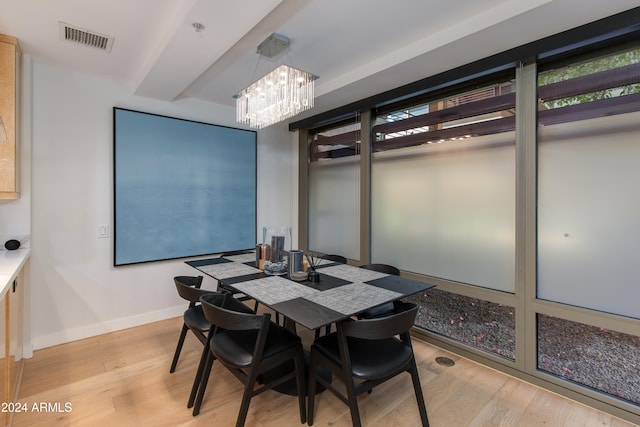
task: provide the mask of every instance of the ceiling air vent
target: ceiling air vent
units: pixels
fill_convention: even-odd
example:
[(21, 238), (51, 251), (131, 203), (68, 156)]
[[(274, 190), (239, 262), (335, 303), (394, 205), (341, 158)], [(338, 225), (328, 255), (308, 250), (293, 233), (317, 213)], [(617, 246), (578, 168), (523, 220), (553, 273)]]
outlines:
[(110, 53), (114, 38), (110, 36), (103, 35), (73, 26), (63, 22), (59, 22), (59, 35), (62, 40), (78, 43), (83, 45), (97, 48)]

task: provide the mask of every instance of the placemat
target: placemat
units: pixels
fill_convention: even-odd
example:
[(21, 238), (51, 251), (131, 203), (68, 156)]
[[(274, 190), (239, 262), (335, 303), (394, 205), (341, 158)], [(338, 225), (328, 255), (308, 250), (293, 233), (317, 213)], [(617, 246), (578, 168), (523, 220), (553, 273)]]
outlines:
[(185, 263), (195, 268), (198, 268), (202, 266), (207, 265), (208, 265), (225, 263), (232, 262), (228, 260), (223, 258), (217, 257), (215, 258), (210, 258), (197, 260), (185, 261)]
[(214, 277), (219, 280), (238, 276), (242, 276), (262, 272), (258, 269), (239, 262), (224, 262), (219, 264), (204, 265), (196, 267), (201, 271)]
[(317, 290), (290, 280), (280, 276), (270, 276), (262, 278), (233, 284), (234, 288), (244, 293), (249, 294), (256, 299), (270, 305), (280, 302), (307, 296), (321, 292)]
[(256, 258), (256, 254), (254, 253), (244, 253), (246, 254), (241, 254), (226, 256), (224, 256), (224, 258), (235, 262), (242, 263), (251, 262), (255, 262)]
[(325, 274), (343, 279), (353, 283), (364, 282), (377, 279), (388, 276), (388, 274), (347, 265), (343, 264), (338, 264), (336, 265), (331, 265), (324, 267), (321, 266), (318, 270), (324, 274)]
[(306, 296), (303, 298), (346, 315), (354, 314), (389, 301), (395, 299), (402, 297), (402, 294), (385, 289), (363, 283), (353, 283), (346, 285), (334, 288), (321, 292)]

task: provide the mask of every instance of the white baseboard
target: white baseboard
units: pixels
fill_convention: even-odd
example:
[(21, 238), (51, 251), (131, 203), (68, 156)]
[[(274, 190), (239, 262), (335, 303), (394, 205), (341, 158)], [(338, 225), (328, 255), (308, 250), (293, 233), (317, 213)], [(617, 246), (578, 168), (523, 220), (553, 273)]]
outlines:
[(32, 337), (30, 346), (25, 346), (24, 357), (28, 358), (32, 356), (34, 350), (36, 350), (103, 334), (146, 324), (182, 315), (185, 309), (185, 305), (181, 305), (161, 310), (142, 314), (84, 326), (78, 328), (70, 329), (54, 333)]
[(33, 347), (32, 343), (24, 343), (23, 346), (21, 358), (28, 359), (33, 357)]

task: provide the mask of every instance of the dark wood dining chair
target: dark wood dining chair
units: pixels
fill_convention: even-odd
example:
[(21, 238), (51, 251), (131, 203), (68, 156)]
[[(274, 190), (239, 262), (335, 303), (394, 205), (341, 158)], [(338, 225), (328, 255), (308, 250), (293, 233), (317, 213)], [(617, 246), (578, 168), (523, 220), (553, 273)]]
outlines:
[[(236, 423), (236, 427), (244, 426), (251, 399), (255, 396), (295, 378), (297, 391), (301, 423), (306, 423), (305, 394), (306, 387), (303, 349), (300, 337), (286, 328), (280, 326), (270, 320), (270, 314), (257, 315), (238, 312), (220, 306), (219, 299), (206, 294), (200, 299), (206, 319), (214, 326), (209, 339), (209, 350), (200, 379), (200, 384), (193, 411), (195, 417), (199, 412), (214, 361), (218, 361), (244, 384), (244, 390)], [(262, 376), (263, 384), (256, 388), (258, 376), (279, 366), (292, 361), (295, 367), (293, 371), (286, 371), (280, 376)]]
[[(240, 313), (255, 314), (253, 310), (242, 302), (233, 297), (231, 294), (223, 292), (212, 292), (207, 294), (207, 303), (223, 307)], [(201, 384), (202, 377), (210, 351), (209, 347), (211, 338), (216, 328), (211, 327), (205, 341), (196, 373), (194, 379), (191, 392), (188, 400), (187, 407), (189, 408), (193, 407), (197, 394)], [(203, 316), (209, 325), (210, 323), (206, 318), (203, 310)]]
[(199, 302), (201, 296), (212, 291), (200, 289), (202, 284), (203, 276), (175, 276), (174, 281), (179, 296), (188, 301), (189, 304), (183, 315), (183, 324), (170, 369), (170, 374), (175, 371), (182, 348), (188, 331), (192, 331), (196, 338), (204, 344), (211, 324), (206, 320)]
[[(409, 332), (414, 323), (418, 308), (417, 304), (395, 301), (394, 312), (387, 316), (374, 319), (360, 320), (347, 319), (337, 323), (337, 332), (316, 339), (311, 347), (309, 369), (308, 414), (307, 419), (310, 427), (313, 423), (317, 381), (349, 406), (353, 427), (361, 427), (361, 422), (357, 400), (357, 396), (402, 373), (408, 372), (411, 376), (423, 427), (428, 427), (429, 423)], [(329, 368), (336, 377), (340, 379), (346, 390), (346, 395), (342, 393), (329, 382), (316, 374), (319, 365)]]
[[(392, 312), (394, 308), (392, 303), (387, 303), (372, 308), (358, 315), (359, 318), (373, 318), (383, 316), (388, 314)], [(400, 274), (400, 270), (396, 267), (391, 265), (378, 263), (373, 263), (371, 264), (366, 264), (361, 266), (361, 268), (397, 276), (401, 275)]]
[(334, 254), (329, 254), (322, 257), (326, 260), (337, 262), (344, 264), (348, 263), (347, 262), (347, 258), (343, 256)]
[(365, 264), (360, 266), (361, 268), (388, 274), (393, 275), (400, 276), (400, 270), (396, 267), (391, 265), (379, 263), (371, 263), (369, 264)]

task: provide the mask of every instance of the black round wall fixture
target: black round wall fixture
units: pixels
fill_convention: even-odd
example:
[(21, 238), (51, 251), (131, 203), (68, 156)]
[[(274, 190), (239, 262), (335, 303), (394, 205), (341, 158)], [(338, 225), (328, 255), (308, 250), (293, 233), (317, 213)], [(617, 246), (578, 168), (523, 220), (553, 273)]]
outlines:
[(20, 247), (20, 243), (19, 241), (14, 239), (11, 239), (5, 242), (4, 247), (8, 250), (15, 250), (19, 248)]

